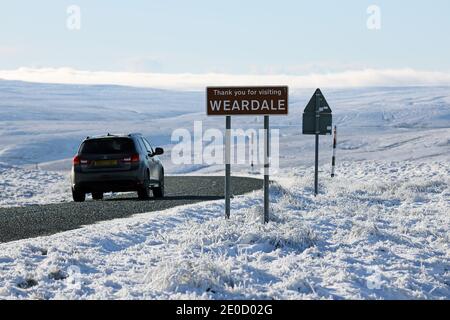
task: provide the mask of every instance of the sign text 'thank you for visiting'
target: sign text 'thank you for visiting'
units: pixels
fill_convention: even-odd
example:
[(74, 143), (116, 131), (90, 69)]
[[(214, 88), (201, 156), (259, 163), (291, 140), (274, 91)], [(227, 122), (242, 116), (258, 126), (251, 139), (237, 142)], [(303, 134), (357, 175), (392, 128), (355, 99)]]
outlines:
[(283, 87), (236, 87), (232, 88), (212, 87), (207, 87), (207, 115), (288, 115), (288, 87)]

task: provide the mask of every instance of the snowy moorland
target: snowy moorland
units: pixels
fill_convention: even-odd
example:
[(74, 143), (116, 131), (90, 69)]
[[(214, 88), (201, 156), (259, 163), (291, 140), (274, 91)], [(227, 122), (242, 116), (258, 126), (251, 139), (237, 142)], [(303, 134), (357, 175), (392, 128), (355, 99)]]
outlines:
[(217, 201), (193, 205), (106, 222), (51, 236), (0, 244), (0, 298), (69, 299), (177, 299), (185, 298), (228, 299), (450, 299), (450, 165), (442, 163), (406, 163), (369, 161), (365, 163), (342, 163), (335, 179), (322, 177), (321, 186), (322, 193), (314, 199), (310, 169), (294, 169), (288, 178), (281, 178), (271, 186), (271, 224), (261, 224), (262, 191), (233, 199), (231, 221), (223, 219), (223, 201)]
[[(301, 113), (314, 90), (291, 90), (289, 117), (271, 117), (271, 128), (280, 129), (280, 171), (271, 177), (271, 224), (261, 224), (262, 191), (232, 199), (232, 216), (228, 222), (223, 217), (223, 201), (211, 201), (109, 221), (54, 235), (0, 244), (0, 299), (101, 299), (179, 299), (183, 298), (220, 299), (260, 298), (269, 299), (450, 299), (450, 89), (446, 87), (416, 87), (412, 88), (372, 88), (323, 90), (334, 113), (334, 123), (338, 126), (337, 177), (330, 179), (331, 137), (321, 137), (320, 196), (313, 197), (313, 137), (301, 135)], [(203, 92), (181, 92), (127, 87), (36, 84), (0, 80), (0, 206), (7, 207), (71, 201), (67, 169), (81, 139), (88, 135), (121, 131), (143, 132), (155, 145), (163, 146), (167, 151), (162, 159), (169, 174), (223, 174), (223, 166), (194, 165), (176, 166), (170, 160), (172, 130), (179, 128), (193, 129), (193, 121), (202, 120), (205, 128), (224, 128), (223, 118), (206, 118)], [(261, 118), (233, 118), (233, 127), (261, 129)], [(249, 166), (233, 166), (233, 175), (249, 175)]]
[[(72, 159), (82, 139), (95, 134), (141, 132), (156, 146), (163, 146), (167, 152), (163, 159), (168, 173), (208, 172), (223, 171), (222, 166), (189, 166), (181, 168), (170, 163), (170, 151), (176, 141), (171, 141), (172, 131), (180, 128), (192, 131), (194, 121), (202, 121), (203, 129), (214, 128), (224, 130), (224, 117), (206, 117), (204, 92), (184, 92), (102, 85), (98, 86), (35, 84), (10, 81), (0, 81), (0, 162), (40, 168), (46, 170), (69, 170)], [(338, 127), (339, 143), (339, 160), (424, 160), (447, 161), (450, 153), (450, 89), (445, 87), (322, 89), (333, 111), (334, 123)], [(271, 129), (280, 129), (280, 167), (288, 167), (312, 164), (314, 155), (314, 137), (302, 135), (301, 127), (303, 110), (315, 89), (290, 89), (289, 117), (271, 117)], [(233, 117), (232, 128), (251, 129), (259, 130), (263, 127), (262, 118), (248, 117)], [(321, 138), (321, 163), (330, 163), (331, 140), (330, 136)]]

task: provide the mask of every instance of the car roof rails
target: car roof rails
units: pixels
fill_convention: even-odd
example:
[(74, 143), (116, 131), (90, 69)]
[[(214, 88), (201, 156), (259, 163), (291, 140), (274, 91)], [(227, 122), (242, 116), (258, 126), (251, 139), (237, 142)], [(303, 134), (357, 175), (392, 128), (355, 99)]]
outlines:
[(129, 137), (134, 136), (139, 136), (143, 135), (140, 133), (131, 133), (127, 136), (131, 136)]
[(134, 135), (140, 135), (138, 134), (127, 134), (129, 135), (123, 134), (116, 134), (109, 133), (101, 135), (87, 136), (85, 140), (92, 139), (99, 139), (109, 137), (122, 137)]
[(107, 133), (107, 135), (105, 136), (110, 137), (115, 137), (126, 136), (126, 134), (115, 134)]

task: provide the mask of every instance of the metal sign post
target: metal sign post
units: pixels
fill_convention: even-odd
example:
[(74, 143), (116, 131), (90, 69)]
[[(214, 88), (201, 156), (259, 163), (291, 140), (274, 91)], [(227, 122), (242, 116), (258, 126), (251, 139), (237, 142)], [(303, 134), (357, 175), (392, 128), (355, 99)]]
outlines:
[(288, 86), (277, 86), (275, 87), (206, 87), (206, 103), (208, 116), (226, 116), (225, 159), (225, 215), (228, 220), (230, 216), (231, 178), (231, 115), (251, 116), (264, 115), (264, 120), (264, 204), (264, 222), (268, 223), (270, 219), (269, 214), (269, 171), (270, 165), (269, 156), (270, 152), (269, 147), (269, 115), (288, 115)]
[(306, 107), (303, 114), (303, 134), (310, 135), (315, 135), (315, 172), (314, 191), (316, 197), (318, 194), (318, 176), (319, 154), (319, 135), (326, 135), (332, 133), (332, 111), (322, 93), (320, 89), (317, 89), (313, 96)]
[(269, 146), (269, 116), (264, 116), (264, 223), (268, 223), (269, 221), (269, 170), (270, 166), (269, 159), (269, 151), (270, 153)]
[(226, 219), (230, 219), (230, 207), (231, 187), (231, 148), (230, 150), (231, 142), (231, 116), (226, 116), (226, 123), (225, 146), (225, 215)]
[(315, 183), (314, 181), (315, 189), (315, 196), (319, 195), (318, 194), (318, 176), (319, 154), (319, 145), (320, 123), (320, 93), (316, 91), (315, 96), (315, 118), (316, 116), (315, 123)]
[(254, 142), (254, 133), (252, 130), (250, 140), (250, 149), (251, 167), (251, 173), (254, 174)]

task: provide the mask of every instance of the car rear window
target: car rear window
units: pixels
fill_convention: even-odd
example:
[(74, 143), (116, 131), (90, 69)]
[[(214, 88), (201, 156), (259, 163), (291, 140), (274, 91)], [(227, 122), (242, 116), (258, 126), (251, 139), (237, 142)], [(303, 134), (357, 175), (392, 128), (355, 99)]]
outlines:
[(82, 154), (125, 154), (132, 153), (136, 152), (135, 146), (133, 140), (128, 138), (105, 138), (101, 139), (94, 139), (85, 141), (81, 147), (80, 152)]

